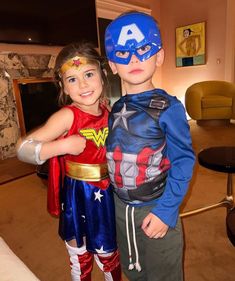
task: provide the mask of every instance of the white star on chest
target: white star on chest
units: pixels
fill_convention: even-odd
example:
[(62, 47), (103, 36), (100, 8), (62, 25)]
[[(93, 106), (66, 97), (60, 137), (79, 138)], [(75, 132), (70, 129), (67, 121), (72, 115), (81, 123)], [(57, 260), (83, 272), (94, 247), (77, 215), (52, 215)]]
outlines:
[(115, 117), (113, 124), (113, 129), (117, 126), (119, 125), (120, 126), (127, 130), (128, 130), (128, 126), (127, 121), (128, 118), (135, 113), (137, 112), (135, 111), (127, 111), (126, 106), (126, 104), (124, 104), (123, 107), (120, 112), (114, 113), (114, 119)]
[(95, 196), (95, 199), (93, 200), (99, 200), (99, 202), (101, 202), (101, 198), (105, 195), (103, 195), (99, 192), (101, 192), (100, 188), (97, 192), (94, 192)]

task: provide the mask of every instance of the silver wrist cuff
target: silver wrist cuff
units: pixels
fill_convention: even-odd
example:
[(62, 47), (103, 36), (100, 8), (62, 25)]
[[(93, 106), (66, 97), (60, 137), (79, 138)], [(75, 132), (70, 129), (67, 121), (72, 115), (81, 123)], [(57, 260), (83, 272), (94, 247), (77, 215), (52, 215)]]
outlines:
[(43, 164), (46, 160), (40, 160), (40, 153), (42, 145), (42, 142), (31, 139), (27, 139), (23, 141), (17, 151), (17, 156), (19, 160), (32, 164), (39, 165)]

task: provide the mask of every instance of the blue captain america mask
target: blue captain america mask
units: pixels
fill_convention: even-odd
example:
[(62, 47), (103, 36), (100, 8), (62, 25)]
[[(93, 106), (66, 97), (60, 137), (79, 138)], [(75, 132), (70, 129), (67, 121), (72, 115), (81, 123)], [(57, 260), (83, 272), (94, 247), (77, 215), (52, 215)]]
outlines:
[(109, 24), (105, 32), (105, 47), (107, 58), (111, 61), (115, 63), (124, 64), (128, 64), (133, 54), (141, 61), (145, 61), (155, 54), (162, 48), (162, 44), (161, 40), (160, 31), (156, 23), (152, 17), (146, 14), (138, 12), (134, 12), (132, 13), (126, 14), (119, 17)]

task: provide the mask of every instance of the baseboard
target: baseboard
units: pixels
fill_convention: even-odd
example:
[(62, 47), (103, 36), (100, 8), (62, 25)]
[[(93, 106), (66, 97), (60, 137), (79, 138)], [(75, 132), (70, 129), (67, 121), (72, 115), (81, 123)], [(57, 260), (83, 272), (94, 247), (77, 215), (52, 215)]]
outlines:
[(230, 119), (212, 119), (210, 120), (198, 120), (196, 121), (197, 125), (202, 126), (225, 126), (229, 124), (230, 124)]

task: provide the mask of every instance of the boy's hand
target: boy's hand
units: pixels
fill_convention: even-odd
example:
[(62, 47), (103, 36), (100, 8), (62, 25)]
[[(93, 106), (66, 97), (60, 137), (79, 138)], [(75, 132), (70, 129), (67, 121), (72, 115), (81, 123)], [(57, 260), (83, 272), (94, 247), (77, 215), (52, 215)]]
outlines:
[(168, 230), (169, 226), (167, 225), (163, 222), (155, 215), (153, 213), (149, 213), (145, 218), (143, 221), (142, 226), (142, 228), (146, 235), (150, 238), (163, 238), (166, 234)]

